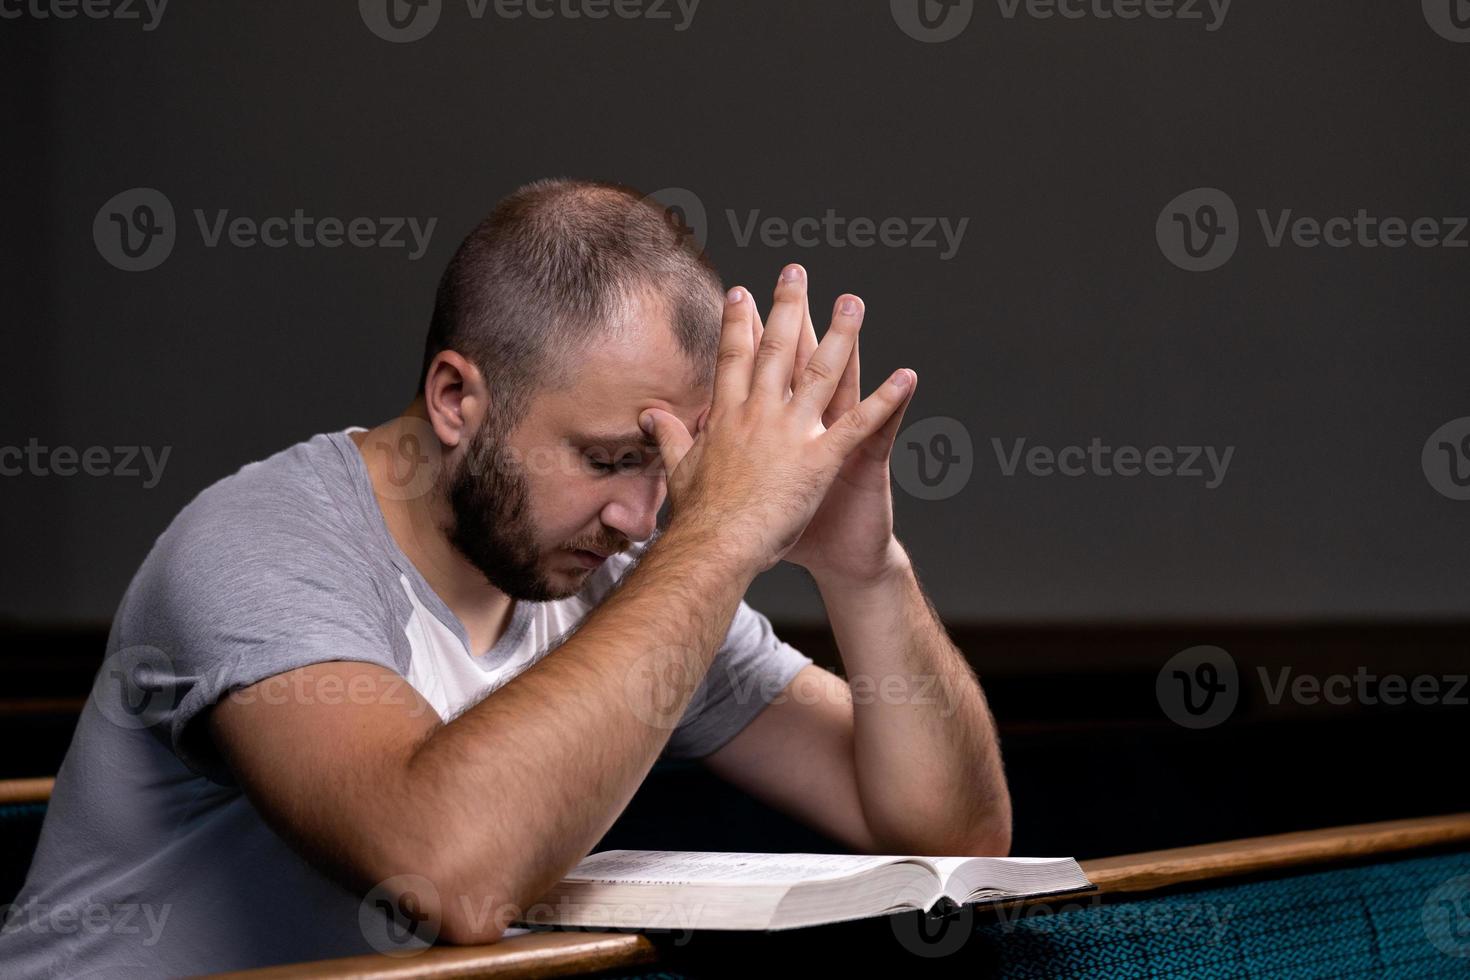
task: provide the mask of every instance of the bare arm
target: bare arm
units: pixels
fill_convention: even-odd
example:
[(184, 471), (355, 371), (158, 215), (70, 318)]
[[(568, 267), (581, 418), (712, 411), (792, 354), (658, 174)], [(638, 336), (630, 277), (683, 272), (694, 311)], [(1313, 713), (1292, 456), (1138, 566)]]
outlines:
[(893, 540), (891, 571), (869, 583), (851, 584), (816, 578), (852, 690), (855, 771), (862, 812), (883, 853), (1003, 855), (1010, 851), (1011, 805), (994, 722), (976, 676), (953, 644), (925, 596), (905, 551)]
[[(210, 716), (217, 742), (257, 806), (310, 854), (339, 857), (331, 863), (362, 888), (401, 874), (427, 877), (437, 892), (437, 911), (441, 935), (454, 942), (491, 941), (597, 843), (646, 777), (717, 650), (752, 575), (699, 536), (672, 526), (565, 644), (446, 725), (422, 705), (358, 704), (330, 707), (319, 697), (267, 698), (249, 691), (222, 701)], [(355, 664), (324, 664), (302, 669), (312, 690), (334, 671), (387, 674), (381, 668)]]

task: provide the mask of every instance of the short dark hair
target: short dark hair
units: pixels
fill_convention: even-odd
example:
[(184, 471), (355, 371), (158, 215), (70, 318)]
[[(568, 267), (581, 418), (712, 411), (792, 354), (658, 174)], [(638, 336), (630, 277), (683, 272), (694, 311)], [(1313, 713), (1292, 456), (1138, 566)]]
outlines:
[(498, 202), (492, 212), (465, 238), (440, 278), (415, 396), (423, 393), (431, 361), (442, 350), (454, 350), (479, 367), (489, 386), (494, 430), (506, 434), (520, 421), (536, 389), (568, 384), (578, 354), (592, 341), (609, 333), (612, 323), (638, 294), (655, 297), (669, 316), (679, 348), (690, 360), (696, 386), (711, 384), (718, 351), (723, 288), (720, 276), (680, 217), (648, 196), (616, 182), (551, 177), (526, 184)]

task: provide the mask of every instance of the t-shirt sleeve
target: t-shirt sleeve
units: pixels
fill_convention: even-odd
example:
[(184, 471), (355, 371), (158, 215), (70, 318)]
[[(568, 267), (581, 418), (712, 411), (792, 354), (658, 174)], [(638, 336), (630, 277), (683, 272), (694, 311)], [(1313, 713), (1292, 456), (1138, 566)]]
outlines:
[[(138, 723), (165, 742), (190, 770), (224, 784), (232, 781), (202, 723), (202, 715), (225, 695), (290, 670), (326, 661), (368, 661), (403, 676), (408, 665), (397, 663), (388, 631), (385, 605), (363, 560), (325, 536), (313, 537), (293, 521), (267, 526), (234, 525), (217, 519), (209, 535), (190, 534), (188, 524), (170, 529), (151, 553), (125, 597), (119, 628), (109, 645), (110, 676), (121, 678)], [(288, 686), (282, 696), (294, 696)]]
[(776, 636), (768, 619), (742, 600), (723, 644), (661, 754), (664, 759), (699, 759), (722, 747), (755, 718), (812, 660)]

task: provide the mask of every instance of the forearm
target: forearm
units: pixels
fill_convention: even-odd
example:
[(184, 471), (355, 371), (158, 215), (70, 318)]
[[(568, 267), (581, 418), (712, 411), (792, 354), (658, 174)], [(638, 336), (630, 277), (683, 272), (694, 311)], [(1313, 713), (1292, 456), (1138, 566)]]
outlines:
[(859, 584), (817, 580), (853, 693), (855, 770), (863, 813), (881, 851), (896, 853), (961, 854), (1006, 853), (1010, 847), (1011, 809), (994, 722), (979, 683), (961, 653), (954, 647), (924, 594), (908, 556), (894, 540), (892, 570), (875, 582)]
[(446, 849), (446, 876), (465, 882), (496, 881), (497, 900), (522, 909), (556, 883), (605, 833), (645, 778), (711, 663), (753, 575), (721, 555), (713, 537), (671, 526), (646, 552), (620, 585), (559, 648), (435, 733), (414, 753), (409, 780), (414, 797), (438, 814), (433, 847)]

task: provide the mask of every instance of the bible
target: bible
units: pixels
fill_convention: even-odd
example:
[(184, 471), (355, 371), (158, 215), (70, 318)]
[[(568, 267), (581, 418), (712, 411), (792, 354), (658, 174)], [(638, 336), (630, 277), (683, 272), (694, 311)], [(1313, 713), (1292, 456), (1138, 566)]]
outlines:
[(1031, 858), (625, 850), (596, 852), (584, 858), (516, 922), (529, 925), (775, 931), (879, 916), (913, 910), (941, 915), (968, 904), (1067, 893), (1092, 887), (1079, 865), (1072, 858)]

